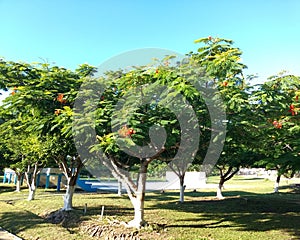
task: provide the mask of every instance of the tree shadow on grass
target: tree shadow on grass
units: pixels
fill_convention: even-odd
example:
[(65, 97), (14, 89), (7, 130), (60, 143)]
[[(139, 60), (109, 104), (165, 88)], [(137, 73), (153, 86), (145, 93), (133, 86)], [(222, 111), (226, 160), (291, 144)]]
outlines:
[[(285, 190), (285, 192), (297, 194), (299, 195), (300, 193), (300, 184), (293, 184), (291, 185), (282, 186), (279, 188), (279, 192), (281, 190)], [(299, 198), (300, 200), (300, 195)]]
[[(27, 229), (34, 228), (45, 223), (43, 219), (36, 215), (30, 212), (26, 211), (21, 211), (13, 208), (13, 205), (11, 208), (6, 206), (4, 212), (2, 207), (0, 214), (0, 226), (14, 233), (15, 234), (17, 234)], [(4, 204), (6, 203), (2, 203), (0, 204)]]
[(17, 189), (11, 185), (0, 184), (0, 194), (3, 193), (9, 192), (13, 192)]
[[(84, 222), (91, 220), (100, 219), (101, 208), (97, 207), (89, 207), (85, 214), (81, 208), (76, 208), (72, 211), (64, 212), (63, 217), (55, 224), (49, 219), (47, 219), (47, 214), (43, 216), (40, 216), (28, 211), (16, 207), (11, 204), (0, 202), (0, 226), (16, 235), (23, 237), (25, 239), (54, 239), (52, 236), (55, 236), (55, 239), (74, 239), (72, 234), (81, 235), (80, 231), (82, 224), (87, 224)], [(133, 209), (114, 206), (106, 206), (104, 216), (104, 220), (108, 217), (111, 219), (117, 218), (126, 219), (126, 217), (131, 220)], [(48, 216), (56, 212), (59, 213), (61, 211), (56, 211), (50, 212)], [(59, 218), (59, 214), (55, 216)], [(84, 239), (84, 234), (81, 238)], [(99, 220), (95, 222), (99, 223)]]
[[(123, 216), (121, 217), (133, 216), (133, 208), (129, 208), (120, 206), (110, 205), (105, 205), (103, 217), (118, 217)], [(101, 214), (101, 207), (95, 206), (97, 207), (88, 207), (86, 213), (84, 213), (84, 209), (80, 208), (75, 208), (78, 212), (83, 213), (84, 216), (89, 217), (100, 216)]]
[[(197, 193), (187, 193), (187, 196), (191, 196), (193, 200), (189, 200), (181, 204), (177, 202), (161, 203), (159, 201), (166, 197), (158, 194), (155, 196), (159, 203), (152, 206), (153, 208), (174, 210), (182, 212), (193, 213), (196, 218), (186, 218), (174, 219), (173, 223), (166, 226), (169, 228), (229, 228), (234, 228), (243, 231), (263, 231), (280, 230), (288, 233), (300, 239), (300, 201), (296, 201), (298, 196), (289, 193), (283, 194), (257, 194), (249, 192), (235, 191), (226, 192), (227, 196), (224, 200), (219, 200), (213, 197), (206, 196), (215, 196), (215, 192)], [(166, 193), (173, 195), (175, 193)]]

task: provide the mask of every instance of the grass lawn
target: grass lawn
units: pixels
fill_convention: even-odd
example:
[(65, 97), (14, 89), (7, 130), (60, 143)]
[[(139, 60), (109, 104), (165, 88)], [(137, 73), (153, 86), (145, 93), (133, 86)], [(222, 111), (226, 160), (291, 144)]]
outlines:
[[(231, 240), (240, 239), (271, 240), (300, 239), (300, 194), (291, 187), (293, 183), (300, 183), (300, 180), (283, 180), (280, 194), (272, 194), (273, 182), (268, 179), (235, 177), (226, 184), (224, 192), (225, 200), (219, 200), (215, 199), (215, 189), (200, 189), (196, 192), (187, 191), (184, 204), (178, 203), (179, 194), (176, 190), (163, 193), (156, 192), (146, 193), (145, 217), (150, 226), (140, 230), (139, 235), (142, 239), (166, 239)], [(30, 202), (26, 201), (27, 193), (26, 187), (19, 193), (14, 192), (14, 185), (3, 184), (0, 178), (0, 226), (12, 232), (25, 239), (93, 239), (89, 230), (96, 226), (106, 226), (108, 223), (131, 220), (133, 212), (131, 204), (126, 195), (119, 197), (115, 194), (91, 194), (79, 192), (75, 194), (73, 202), (75, 209), (68, 216), (69, 221), (53, 224), (44, 218), (50, 213), (62, 207), (62, 198), (63, 192), (59, 193), (49, 190), (39, 189), (35, 200)], [(217, 177), (210, 177), (208, 183), (217, 183)], [(102, 206), (104, 206), (104, 218), (100, 219)], [(84, 214), (84, 207), (86, 203), (88, 211)], [(126, 231), (135, 231), (131, 229)]]

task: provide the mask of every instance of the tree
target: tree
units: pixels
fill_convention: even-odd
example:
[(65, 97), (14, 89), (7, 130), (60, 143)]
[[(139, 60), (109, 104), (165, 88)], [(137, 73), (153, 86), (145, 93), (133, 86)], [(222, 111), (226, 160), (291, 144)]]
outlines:
[[(72, 197), (78, 175), (83, 164), (80, 159), (72, 142), (72, 135), (68, 135), (70, 126), (70, 121), (62, 121), (71, 117), (68, 110), (72, 108), (76, 94), (82, 82), (82, 78), (92, 74), (95, 69), (91, 66), (84, 64), (73, 72), (64, 68), (60, 68), (56, 66), (51, 66), (47, 63), (39, 64), (34, 64), (22, 63), (0, 60), (0, 80), (4, 86), (13, 90), (11, 96), (5, 100), (7, 105), (4, 109), (6, 113), (11, 116), (6, 123), (10, 125), (22, 117), (23, 119), (18, 127), (25, 131), (30, 136), (35, 135), (39, 140), (43, 141), (44, 146), (47, 150), (47, 155), (46, 159), (54, 159), (61, 168), (67, 177), (68, 181), (68, 187), (64, 203), (63, 210), (70, 210), (72, 207)], [(23, 143), (30, 142), (30, 139), (26, 137), (20, 141)], [(69, 157), (77, 160), (68, 162)], [(76, 161), (77, 165), (73, 166)]]
[[(184, 163), (181, 167), (186, 168), (195, 156), (199, 146), (200, 124), (204, 130), (207, 123), (207, 108), (199, 91), (193, 84), (191, 77), (186, 73), (193, 68), (163, 63), (157, 66), (138, 66), (129, 71), (121, 70), (108, 72), (102, 78), (91, 80), (85, 83), (78, 95), (74, 116), (77, 149), (82, 149), (80, 155), (84, 156), (88, 166), (92, 166), (93, 175), (97, 175), (98, 165), (102, 163), (109, 168), (116, 178), (120, 180), (126, 188), (129, 197), (134, 207), (134, 218), (128, 225), (140, 228), (144, 223), (144, 210), (145, 188), (148, 166), (153, 160), (162, 160), (168, 162), (177, 161), (177, 165)], [(130, 177), (129, 171), (139, 164), (138, 176), (136, 181)], [(206, 85), (201, 74), (193, 80), (200, 85)], [(91, 145), (94, 154), (87, 151)], [(99, 139), (95, 144), (94, 138)], [(163, 61), (168, 61), (170, 57)]]
[(67, 187), (66, 192), (64, 196), (64, 204), (61, 210), (65, 211), (69, 211), (73, 209), (73, 195), (75, 191), (76, 183), (81, 170), (84, 166), (83, 162), (78, 154), (73, 141), (71, 132), (72, 120), (72, 112), (70, 107), (64, 107), (54, 121), (52, 127), (47, 136), (50, 140), (51, 144), (49, 147), (48, 152), (52, 157), (58, 166), (64, 174), (67, 180)]
[[(20, 192), (21, 186), (21, 180), (23, 175), (24, 177), (24, 168), (22, 164), (19, 160), (18, 154), (16, 154), (12, 151), (10, 151), (10, 144), (2, 137), (0, 140), (1, 141), (0, 146), (1, 150), (0, 151), (1, 164), (0, 168), (6, 168), (8, 167), (15, 171), (16, 177), (17, 177), (16, 188), (16, 192)], [(16, 144), (17, 146), (17, 141), (11, 141), (15, 147)], [(18, 148), (17, 150), (19, 151), (20, 149)], [(0, 125), (0, 129), (2, 128)]]
[(209, 37), (196, 40), (195, 42), (204, 44), (204, 46), (199, 48), (197, 53), (191, 54), (198, 64), (203, 67), (212, 81), (206, 83), (214, 86), (218, 89), (226, 109), (226, 117), (227, 127), (226, 138), (224, 144), (224, 149), (218, 161), (216, 166), (220, 173), (220, 180), (218, 185), (217, 194), (217, 198), (223, 198), (222, 193), (223, 184), (230, 179), (239, 171), (241, 166), (251, 166), (251, 159), (255, 159), (254, 149), (251, 144), (254, 139), (252, 132), (254, 128), (252, 121), (255, 117), (251, 110), (249, 102), (249, 86), (247, 86), (243, 71), (246, 67), (240, 60), (242, 53), (240, 49), (233, 46), (233, 41), (226, 39)]
[(283, 73), (273, 76), (264, 83), (258, 86), (256, 91), (253, 94), (253, 105), (255, 108), (255, 112), (257, 119), (258, 138), (260, 139), (258, 149), (262, 156), (263, 154), (261, 161), (257, 162), (257, 166), (262, 166), (268, 169), (275, 169), (278, 173), (275, 183), (274, 192), (278, 192), (279, 183), (282, 175), (292, 178), (296, 171), (300, 169), (299, 156), (299, 136), (300, 132), (298, 111), (299, 107), (298, 96), (300, 95), (299, 86), (300, 88), (299, 77)]
[[(44, 164), (47, 158), (43, 144), (37, 135), (28, 132), (23, 128), (24, 120), (19, 115), (19, 119), (16, 121), (5, 121), (5, 123), (1, 124), (0, 127), (2, 134), (1, 141), (7, 149), (6, 158), (10, 160), (7, 165), (14, 170), (17, 176), (17, 180), (16, 191), (20, 191), (20, 186), (21, 176), (25, 173), (25, 178), (29, 191), (28, 200), (34, 200), (35, 196), (36, 188), (36, 175), (39, 173), (40, 169)], [(27, 117), (26, 121), (29, 119)]]
[(19, 101), (15, 88), (12, 95), (4, 100), (4, 104), (1, 108), (1, 114), (3, 121), (0, 126), (2, 134), (1, 137), (1, 142), (7, 150), (5, 158), (9, 159), (8, 166), (15, 170), (18, 179), (16, 189), (18, 192), (20, 189), (20, 184), (21, 176), (25, 173), (25, 178), (29, 191), (28, 200), (34, 200), (36, 188), (36, 176), (47, 159), (42, 141), (42, 140), (32, 129), (33, 124), (39, 124), (37, 117), (37, 112), (29, 106), (25, 105), (22, 107), (16, 103)]
[(81, 170), (83, 168), (84, 164), (74, 144), (72, 131), (73, 113), (74, 102), (80, 86), (84, 78), (92, 76), (95, 71), (95, 68), (86, 64), (84, 64), (79, 66), (79, 68), (75, 70), (75, 73), (67, 72), (64, 79), (68, 81), (63, 84), (68, 86), (64, 93), (59, 93), (56, 100), (61, 103), (60, 108), (57, 108), (54, 113), (56, 116), (50, 123), (50, 127), (47, 136), (51, 140), (51, 144), (48, 150), (54, 160), (64, 174), (67, 180), (67, 186), (66, 193), (64, 197), (64, 206), (61, 210), (68, 211), (73, 209), (73, 196), (75, 189), (77, 180)]

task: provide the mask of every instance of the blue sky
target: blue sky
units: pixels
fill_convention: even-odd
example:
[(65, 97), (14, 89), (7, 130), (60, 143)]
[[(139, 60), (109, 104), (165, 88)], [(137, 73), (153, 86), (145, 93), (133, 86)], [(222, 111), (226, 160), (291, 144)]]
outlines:
[(66, 68), (75, 69), (79, 64), (86, 63), (97, 66), (111, 57), (129, 50), (148, 47), (153, 47), (169, 49), (183, 54), (196, 49), (200, 46), (193, 43), (195, 39), (208, 36), (214, 36), (232, 39), (243, 52), (243, 61), (248, 67), (247, 74), (258, 74), (261, 80), (282, 70), (288, 70), (290, 73), (300, 75), (300, 44), (300, 1), (296, 0), (253, 0), (249, 1), (233, 0), (217, 0), (213, 1), (195, 0), (173, 0), (153, 1), (99, 0), (80, 1), (76, 0), (54, 0), (48, 1), (36, 0), (0, 0), (0, 56), (7, 60), (33, 62), (47, 61)]

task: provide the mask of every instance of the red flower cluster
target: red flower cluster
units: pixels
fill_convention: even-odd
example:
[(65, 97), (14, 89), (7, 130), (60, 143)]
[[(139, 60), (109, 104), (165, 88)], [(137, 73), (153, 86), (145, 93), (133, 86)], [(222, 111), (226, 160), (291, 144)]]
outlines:
[(64, 94), (63, 93), (59, 93), (57, 98), (57, 102), (58, 101), (64, 104), (65, 102), (66, 104), (66, 100), (64, 98), (63, 100)]
[(289, 112), (291, 112), (292, 116), (297, 115), (296, 109), (294, 105), (292, 103), (289, 108)]
[(273, 126), (278, 129), (281, 129), (282, 127), (282, 123), (275, 120), (273, 122)]
[(221, 85), (224, 87), (227, 87), (228, 86), (228, 82), (227, 81), (223, 81)]
[(124, 125), (118, 132), (120, 136), (125, 137), (132, 137), (130, 136), (136, 133), (136, 131), (132, 128), (128, 128), (127, 125)]

